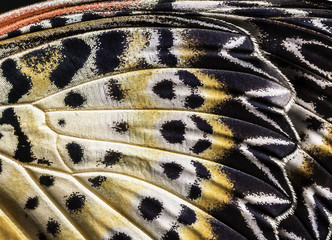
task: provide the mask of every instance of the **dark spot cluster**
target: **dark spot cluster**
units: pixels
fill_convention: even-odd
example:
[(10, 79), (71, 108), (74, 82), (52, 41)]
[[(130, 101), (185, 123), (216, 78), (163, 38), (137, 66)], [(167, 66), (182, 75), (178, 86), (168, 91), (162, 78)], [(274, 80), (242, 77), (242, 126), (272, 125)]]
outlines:
[(212, 144), (209, 140), (201, 139), (197, 141), (194, 146), (190, 149), (193, 153), (198, 154), (202, 153), (203, 152), (211, 146)]
[(99, 36), (99, 48), (96, 54), (96, 66), (100, 74), (105, 74), (114, 71), (120, 64), (120, 60), (119, 58), (124, 51), (126, 47), (126, 42), (125, 33), (121, 31), (109, 31), (111, 32), (106, 32)]
[(193, 115), (191, 118), (199, 130), (203, 131), (204, 133), (211, 134), (213, 133), (213, 129), (212, 127), (207, 121), (196, 115)]
[(52, 26), (52, 28), (56, 28), (58, 27), (65, 26), (67, 21), (67, 18), (59, 17), (53, 17), (55, 18), (51, 18), (50, 21), (50, 22)]
[(80, 144), (73, 142), (72, 143), (68, 143), (66, 146), (68, 153), (74, 164), (77, 164), (81, 162), (83, 158), (83, 153), (84, 153), (83, 149)]
[(44, 158), (43, 159), (39, 159), (37, 160), (37, 164), (45, 165), (50, 166), (52, 165), (50, 164), (54, 163)]
[(120, 152), (112, 150), (107, 150), (105, 154), (104, 159), (99, 161), (100, 163), (105, 165), (105, 167), (110, 167), (120, 162), (121, 159), (123, 155)]
[(10, 58), (2, 62), (1, 67), (2, 70), (4, 78), (13, 86), (8, 94), (8, 103), (14, 103), (18, 102), (19, 99), (30, 91), (32, 87), (32, 83), (31, 78), (26, 76), (22, 74), (18, 67), (16, 62), (12, 59), (10, 59)]
[(177, 74), (182, 82), (186, 85), (192, 88), (197, 88), (201, 86), (203, 86), (199, 79), (192, 73), (185, 70), (179, 70), (177, 73)]
[(47, 223), (46, 230), (48, 231), (46, 232), (50, 234), (54, 237), (56, 237), (60, 232), (60, 226), (59, 222), (55, 220), (52, 218), (50, 218)]
[(158, 200), (154, 198), (150, 197), (145, 197), (140, 203), (138, 207), (139, 210), (141, 215), (145, 220), (152, 221), (159, 217), (159, 216), (163, 210), (163, 204)]
[(112, 100), (119, 101), (123, 100), (125, 97), (126, 91), (122, 89), (120, 84), (119, 84), (117, 80), (113, 79), (110, 79), (106, 84), (107, 89), (107, 93), (106, 93), (108, 97), (112, 99)]
[(204, 100), (201, 96), (194, 93), (192, 93), (192, 94), (186, 97), (185, 102), (185, 107), (190, 109), (194, 109), (200, 107), (204, 104)]
[(172, 163), (165, 163), (160, 166), (162, 166), (164, 170), (164, 174), (170, 179), (173, 180), (178, 179), (183, 171), (183, 167), (181, 165), (174, 162), (170, 162)]
[(162, 240), (179, 240), (180, 238), (179, 234), (174, 230), (173, 229), (169, 231), (162, 237)]
[(21, 128), (20, 124), (19, 119), (16, 115), (13, 108), (7, 108), (2, 112), (2, 116), (0, 119), (0, 125), (2, 125), (6, 124), (11, 125), (14, 129), (14, 135), (18, 137), (18, 141), (17, 148), (15, 152), (14, 158), (21, 162), (25, 163), (29, 163), (35, 160), (35, 158), (31, 150), (32, 146), (28, 138), (24, 133)]
[(8, 33), (8, 38), (11, 38), (19, 36), (22, 34), (21, 30), (17, 29)]
[[(48, 63), (52, 62), (52, 54), (50, 54), (50, 52), (54, 52), (55, 48), (53, 47), (47, 47), (46, 49), (42, 49), (33, 51), (28, 53), (23, 56), (23, 58), (29, 68), (32, 68), (35, 73), (41, 73), (46, 70), (45, 69), (46, 63)], [(39, 26), (35, 26), (37, 30), (38, 27)]]
[(66, 122), (65, 123), (65, 119), (59, 119), (58, 121), (58, 125), (62, 127), (65, 126)]
[(187, 197), (187, 198), (191, 200), (195, 200), (201, 197), (202, 191), (199, 185), (195, 183), (196, 184), (193, 184), (190, 186), (189, 193)]
[(184, 135), (186, 130), (185, 125), (181, 120), (171, 120), (173, 121), (168, 121), (164, 123), (161, 127), (160, 131), (162, 135), (167, 141), (168, 142), (174, 144), (178, 143), (182, 143), (185, 139)]
[(82, 107), (86, 100), (81, 94), (73, 91), (70, 91), (66, 96), (64, 99), (64, 101), (65, 105), (71, 107), (71, 108), (75, 108)]
[(309, 130), (317, 131), (321, 129), (323, 124), (323, 122), (322, 122), (317, 119), (313, 117), (310, 117), (306, 119), (307, 126)]
[(116, 132), (121, 133), (125, 133), (129, 128), (129, 124), (126, 122), (116, 122), (114, 127), (112, 128), (115, 129)]
[(25, 209), (29, 210), (33, 210), (37, 208), (39, 203), (39, 200), (37, 196), (32, 198), (29, 197), (25, 205)]
[(100, 188), (101, 184), (107, 180), (108, 179), (104, 176), (96, 176), (98, 177), (90, 178), (88, 180), (92, 185), (92, 187), (99, 188)]
[(194, 211), (190, 208), (184, 205), (181, 205), (182, 209), (178, 218), (178, 222), (185, 225), (190, 225), (196, 222), (196, 215)]
[(107, 240), (131, 240), (132, 238), (126, 234), (121, 232), (116, 233), (113, 237), (112, 237)]
[(175, 67), (177, 63), (177, 59), (175, 55), (171, 52), (171, 49), (174, 45), (173, 34), (171, 30), (167, 29), (159, 29), (158, 31), (159, 35), (159, 39), (158, 39), (160, 44), (157, 47), (159, 58), (161, 63), (166, 65), (169, 67)]
[(70, 38), (62, 41), (62, 47), (61, 51), (64, 56), (58, 66), (55, 70), (51, 72), (50, 80), (60, 89), (62, 89), (68, 85), (71, 81), (73, 77), (84, 64), (90, 55), (91, 49), (83, 40), (76, 38)]
[(204, 104), (204, 98), (197, 94), (195, 90), (199, 87), (203, 86), (203, 85), (200, 81), (194, 74), (184, 70), (179, 70), (177, 73), (177, 74), (182, 82), (186, 85), (190, 87), (192, 90), (192, 91), (191, 95), (187, 96), (185, 100), (185, 107), (190, 109), (194, 109), (200, 107)]
[(174, 87), (175, 83), (170, 80), (166, 79), (165, 79), (160, 82), (157, 83), (152, 89), (154, 93), (158, 96), (163, 99), (167, 99), (171, 100), (171, 99), (175, 98), (174, 89)]
[(191, 161), (191, 163), (195, 168), (196, 174), (198, 178), (203, 179), (209, 179), (211, 178), (211, 174), (209, 170), (201, 163), (197, 161)]
[(73, 192), (66, 200), (66, 206), (70, 213), (77, 213), (81, 212), (81, 211), (84, 207), (85, 206), (86, 198), (84, 195), (77, 192)]
[(47, 240), (47, 237), (42, 233), (40, 233), (36, 236), (38, 236), (38, 240)]
[(43, 175), (39, 177), (39, 183), (44, 186), (46, 187), (50, 187), (54, 185), (54, 177), (52, 176), (47, 175)]

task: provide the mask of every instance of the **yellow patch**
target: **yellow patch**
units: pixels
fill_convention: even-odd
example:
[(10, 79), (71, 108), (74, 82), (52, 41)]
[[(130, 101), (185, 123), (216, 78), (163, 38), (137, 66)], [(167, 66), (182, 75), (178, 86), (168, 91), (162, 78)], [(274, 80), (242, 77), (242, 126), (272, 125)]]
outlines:
[(195, 47), (197, 46), (197, 40), (194, 38), (187, 37), (190, 36), (190, 35), (188, 30), (180, 29), (176, 29), (172, 30), (174, 37), (176, 43), (173, 45), (178, 45), (174, 51), (178, 59), (178, 67), (186, 67), (190, 66), (194, 63), (200, 59), (200, 58), (204, 53), (204, 51), (199, 48)]
[(199, 156), (207, 159), (214, 160), (219, 160), (223, 158), (231, 148), (234, 144), (233, 135), (230, 129), (224, 124), (220, 121), (219, 117), (206, 115), (206, 117), (204, 116), (201, 117), (206, 120), (212, 127), (213, 131), (213, 133), (211, 137), (212, 139), (212, 143), (211, 147), (206, 150), (201, 154), (199, 154)]
[(44, 52), (39, 56), (34, 56), (27, 59), (21, 59), (21, 73), (31, 78), (32, 84), (32, 88), (28, 95), (24, 100), (27, 101), (33, 101), (44, 95), (50, 88), (52, 84), (50, 80), (50, 76), (53, 70), (57, 68), (62, 61), (63, 55), (59, 49), (51, 49)]
[(132, 69), (137, 67), (138, 63), (141, 59), (142, 58), (138, 58), (138, 56), (142, 56), (142, 53), (145, 49), (146, 45), (149, 41), (148, 37), (147, 36), (147, 31), (138, 30), (136, 31), (127, 31), (126, 34), (126, 39), (127, 47), (123, 54), (121, 56), (121, 63), (119, 67), (118, 68), (120, 72), (124, 70)]
[(29, 239), (21, 232), (21, 230), (17, 228), (13, 222), (0, 210), (0, 239), (5, 239), (12, 240), (16, 239), (25, 240)]
[(214, 209), (218, 209), (222, 208), (224, 204), (228, 204), (231, 203), (234, 187), (232, 182), (222, 170), (219, 164), (209, 163), (204, 163), (204, 166), (209, 170), (211, 174), (211, 178), (208, 180), (204, 180), (200, 185), (202, 189), (202, 193), (200, 198), (192, 202), (206, 211), (210, 211)]
[(199, 240), (208, 239), (213, 239), (213, 234), (211, 224), (209, 223), (209, 219), (199, 212), (195, 211), (197, 219), (195, 223), (189, 226), (182, 227), (179, 232), (180, 238), (181, 239)]
[(225, 102), (232, 97), (231, 96), (228, 92), (224, 84), (220, 83), (217, 79), (213, 77), (213, 75), (206, 74), (199, 71), (195, 71), (194, 74), (200, 81), (203, 85), (201, 89), (201, 94), (203, 97), (205, 101), (204, 100), (204, 105), (197, 110), (204, 110), (209, 112), (214, 108)]

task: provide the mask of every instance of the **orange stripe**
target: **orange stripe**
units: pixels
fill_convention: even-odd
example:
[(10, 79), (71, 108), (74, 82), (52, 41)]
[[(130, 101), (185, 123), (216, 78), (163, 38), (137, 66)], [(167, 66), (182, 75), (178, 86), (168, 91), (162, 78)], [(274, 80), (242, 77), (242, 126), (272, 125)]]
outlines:
[[(7, 24), (1, 23), (0, 26), (0, 36), (8, 33), (18, 29), (25, 26), (39, 22), (43, 20), (53, 18), (51, 17), (66, 15), (74, 13), (79, 13), (87, 11), (93, 11), (102, 9), (103, 10), (111, 10), (109, 11), (119, 10), (130, 7), (135, 5), (139, 5), (142, 0), (132, 0), (134, 1), (118, 2), (104, 2), (100, 3), (86, 4), (78, 6), (63, 8), (54, 10), (54, 8), (58, 8), (62, 5), (53, 6), (55, 7), (46, 9), (46, 8), (35, 11), (31, 10), (26, 12), (26, 10), (19, 11), (14, 15), (20, 15), (16, 18), (11, 17), (11, 19), (7, 19)], [(44, 12), (49, 9), (53, 11)]]

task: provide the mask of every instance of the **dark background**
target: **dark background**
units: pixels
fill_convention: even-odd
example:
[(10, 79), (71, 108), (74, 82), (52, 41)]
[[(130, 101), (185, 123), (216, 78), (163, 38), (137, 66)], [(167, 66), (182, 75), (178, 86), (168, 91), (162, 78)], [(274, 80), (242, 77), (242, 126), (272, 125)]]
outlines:
[(14, 9), (28, 5), (39, 2), (41, 2), (44, 0), (6, 0), (8, 1), (3, 1), (0, 8), (0, 13), (3, 13), (8, 11)]

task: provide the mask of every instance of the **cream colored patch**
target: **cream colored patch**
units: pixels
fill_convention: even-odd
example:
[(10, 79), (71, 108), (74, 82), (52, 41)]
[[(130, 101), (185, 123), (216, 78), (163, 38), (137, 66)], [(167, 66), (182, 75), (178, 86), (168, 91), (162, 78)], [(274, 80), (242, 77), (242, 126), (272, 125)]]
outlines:
[(17, 116), (23, 133), (27, 136), (28, 140), (31, 144), (31, 152), (33, 153), (33, 157), (37, 160), (39, 159), (48, 161), (52, 163), (52, 167), (61, 169), (62, 170), (67, 170), (58, 156), (56, 148), (56, 134), (51, 131), (46, 124), (45, 120), (45, 116), (43, 112), (31, 106), (25, 106), (21, 107), (15, 107), (15, 113)]

